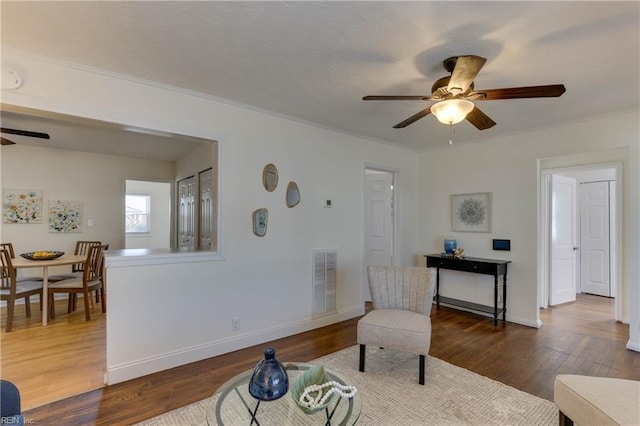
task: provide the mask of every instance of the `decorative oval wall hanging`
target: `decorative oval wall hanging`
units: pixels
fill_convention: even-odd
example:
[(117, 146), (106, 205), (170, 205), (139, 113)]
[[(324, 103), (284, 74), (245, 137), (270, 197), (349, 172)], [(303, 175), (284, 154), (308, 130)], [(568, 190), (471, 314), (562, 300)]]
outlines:
[(261, 208), (254, 211), (252, 216), (253, 228), (253, 232), (256, 236), (260, 237), (264, 237), (266, 235), (268, 222), (268, 210), (265, 208)]
[(287, 187), (286, 194), (286, 203), (287, 207), (291, 208), (296, 206), (300, 201), (300, 193), (299, 189), (297, 185), (294, 181), (290, 181)]
[(264, 167), (262, 176), (264, 188), (269, 192), (273, 192), (276, 188), (278, 184), (278, 172), (277, 168), (274, 164), (270, 163)]

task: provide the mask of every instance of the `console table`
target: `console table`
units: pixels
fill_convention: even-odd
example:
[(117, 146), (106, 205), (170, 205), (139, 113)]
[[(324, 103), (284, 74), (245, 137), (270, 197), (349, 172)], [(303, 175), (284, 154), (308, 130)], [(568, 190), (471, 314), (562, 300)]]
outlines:
[[(472, 310), (493, 314), (494, 320), (494, 325), (497, 325), (498, 317), (501, 312), (502, 320), (505, 321), (506, 317), (507, 285), (507, 265), (512, 261), (468, 257), (457, 259), (450, 257), (445, 257), (438, 254), (432, 255), (425, 255), (427, 268), (436, 267), (436, 292), (435, 299), (437, 308), (439, 308), (440, 302), (455, 306), (459, 306)], [(457, 299), (440, 296), (440, 269), (446, 269), (494, 276), (494, 306), (489, 306)], [(502, 309), (498, 305), (498, 280), (501, 274), (503, 278), (502, 295)]]

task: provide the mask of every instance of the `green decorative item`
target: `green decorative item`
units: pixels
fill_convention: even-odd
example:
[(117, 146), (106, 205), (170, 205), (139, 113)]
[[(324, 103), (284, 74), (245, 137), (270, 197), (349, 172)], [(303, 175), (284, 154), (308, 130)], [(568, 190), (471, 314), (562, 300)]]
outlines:
[[(331, 401), (334, 395), (330, 395), (321, 405), (317, 405), (312, 408), (306, 406), (300, 402), (300, 397), (304, 393), (306, 388), (313, 385), (322, 385), (327, 382), (327, 376), (323, 366), (314, 366), (307, 370), (296, 380), (291, 388), (291, 393), (292, 397), (298, 406), (307, 414), (313, 414), (326, 408)], [(311, 394), (314, 398), (321, 399), (323, 392), (325, 393), (330, 390), (327, 388), (326, 388), (315, 391)]]

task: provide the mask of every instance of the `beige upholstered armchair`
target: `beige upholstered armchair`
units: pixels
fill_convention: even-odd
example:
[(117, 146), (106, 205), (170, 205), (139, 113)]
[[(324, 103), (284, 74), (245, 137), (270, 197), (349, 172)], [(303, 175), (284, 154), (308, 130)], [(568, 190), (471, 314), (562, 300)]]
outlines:
[(431, 333), (431, 326), (430, 315), (434, 291), (434, 283), (429, 269), (421, 267), (389, 266), (368, 266), (368, 281), (373, 304), (373, 310), (367, 314), (358, 322), (357, 331), (357, 340), (360, 347), (359, 369), (362, 373), (365, 369), (366, 345), (370, 345), (402, 351), (419, 355), (419, 383), (424, 386), (425, 366), (425, 360), (430, 347)]

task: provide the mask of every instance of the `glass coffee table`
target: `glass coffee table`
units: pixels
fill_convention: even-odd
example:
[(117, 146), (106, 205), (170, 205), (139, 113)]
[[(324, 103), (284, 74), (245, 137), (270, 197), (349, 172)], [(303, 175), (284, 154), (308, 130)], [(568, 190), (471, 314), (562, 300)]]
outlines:
[[(249, 370), (234, 377), (223, 384), (212, 397), (206, 411), (207, 425), (250, 425), (255, 424), (259, 426), (276, 425), (352, 425), (356, 423), (361, 413), (361, 397), (359, 391), (351, 399), (341, 398), (336, 394), (326, 409), (313, 414), (305, 414), (292, 398), (290, 390), (282, 397), (273, 401), (261, 401), (257, 408), (258, 401), (249, 394), (247, 386), (254, 370)], [(311, 364), (295, 363), (283, 363), (287, 372), (290, 389), (297, 378), (314, 365)], [(328, 380), (332, 380), (347, 386), (354, 386), (353, 382), (341, 374), (325, 367)], [(252, 414), (257, 409), (254, 419)]]

